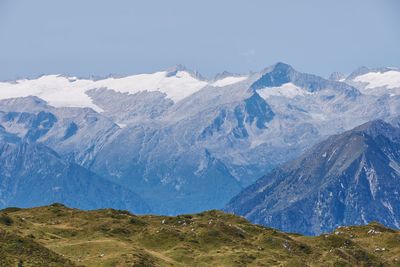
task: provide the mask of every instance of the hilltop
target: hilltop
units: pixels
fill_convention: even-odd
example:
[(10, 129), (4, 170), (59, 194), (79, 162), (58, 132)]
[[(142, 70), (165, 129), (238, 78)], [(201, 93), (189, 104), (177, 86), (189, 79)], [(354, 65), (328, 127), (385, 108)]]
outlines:
[(214, 210), (192, 215), (181, 215), (172, 217), (148, 215), (137, 216), (122, 210), (105, 209), (88, 211), (69, 208), (60, 204), (27, 209), (9, 208), (0, 211), (0, 246), (1, 264), (8, 266), (63, 266), (220, 266), (342, 266), (350, 265), (364, 266), (400, 266), (400, 233), (375, 223), (363, 226), (347, 227), (340, 228), (331, 233), (313, 237), (281, 232), (274, 229), (252, 224), (241, 217)]

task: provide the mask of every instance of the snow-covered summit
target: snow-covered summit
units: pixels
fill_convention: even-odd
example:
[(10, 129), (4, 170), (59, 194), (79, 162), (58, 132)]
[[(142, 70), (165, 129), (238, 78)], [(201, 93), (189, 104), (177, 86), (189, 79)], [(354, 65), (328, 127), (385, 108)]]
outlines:
[(219, 79), (212, 83), (211, 85), (215, 87), (222, 87), (234, 84), (240, 82), (244, 81), (244, 80), (248, 79), (248, 76), (226, 76), (226, 77)]
[(347, 83), (358, 88), (362, 93), (372, 95), (388, 95), (392, 96), (400, 94), (400, 69), (396, 68), (378, 68), (370, 69), (365, 67), (361, 67), (348, 76), (345, 81)]
[(67, 77), (60, 75), (48, 75), (42, 76), (36, 79), (23, 79), (12, 82), (0, 82), (0, 99), (20, 97), (24, 97), (32, 95), (41, 98), (46, 101), (51, 105), (57, 107), (90, 107), (99, 112), (103, 111), (100, 107), (94, 104), (92, 99), (88, 96), (87, 91), (94, 89), (105, 88), (122, 93), (134, 94), (143, 91), (157, 91), (165, 94), (167, 97), (176, 102), (196, 92), (208, 84), (208, 83), (195, 77), (189, 72), (184, 70), (176, 69), (173, 74), (171, 71), (162, 71), (149, 74), (141, 74), (122, 77), (111, 77), (97, 80), (87, 79), (79, 79), (75, 77)]
[(368, 88), (385, 87), (389, 89), (394, 88), (399, 88), (400, 86), (400, 71), (396, 70), (387, 70), (389, 71), (382, 72), (376, 71), (378, 72), (371, 72), (358, 76), (353, 80), (357, 82), (367, 83), (366, 88)]
[(57, 107), (88, 107), (94, 109), (95, 111), (102, 112), (103, 108), (96, 104), (93, 100), (88, 91), (99, 89), (105, 89), (132, 95), (141, 92), (159, 92), (165, 95), (166, 98), (170, 99), (175, 103), (195, 93), (208, 85), (218, 87), (230, 85), (247, 79), (247, 76), (226, 76), (218, 80), (208, 81), (197, 72), (190, 71), (182, 65), (177, 65), (164, 71), (146, 74), (139, 74), (121, 77), (117, 76), (111, 76), (99, 79), (70, 77), (59, 75), (44, 75), (34, 79), (21, 79), (14, 81), (0, 82), (0, 99), (32, 96), (36, 96), (48, 102), (48, 104)]

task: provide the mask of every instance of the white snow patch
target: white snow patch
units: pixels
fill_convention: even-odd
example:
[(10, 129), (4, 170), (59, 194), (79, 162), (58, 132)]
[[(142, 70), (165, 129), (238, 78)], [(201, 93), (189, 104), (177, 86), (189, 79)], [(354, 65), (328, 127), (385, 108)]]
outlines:
[(195, 175), (200, 176), (203, 171), (208, 167), (208, 160), (206, 158), (202, 158), (196, 171), (195, 170)]
[(391, 159), (389, 165), (399, 176), (400, 174), (400, 168), (399, 164), (395, 161)]
[(390, 213), (394, 215), (394, 212), (392, 207), (390, 203), (389, 202), (381, 201), (382, 204), (388, 209)]
[(256, 147), (265, 143), (265, 140), (261, 138), (253, 137), (255, 138), (250, 138), (251, 142), (250, 147), (252, 149)]
[(388, 209), (390, 213), (396, 227), (399, 228), (400, 228), (400, 225), (398, 221), (396, 220), (394, 211), (392, 206), (389, 202), (381, 201), (381, 202), (383, 205), (384, 206)]
[(328, 159), (327, 161), (329, 162), (335, 154), (337, 150), (337, 147), (335, 147)]
[(375, 199), (376, 194), (378, 187), (378, 180), (377, 175), (375, 170), (371, 165), (371, 168), (369, 168), (366, 166), (364, 166), (364, 170), (366, 174), (368, 182), (369, 182), (370, 190), (371, 193), (374, 199)]
[(116, 123), (121, 129), (126, 127), (128, 125), (126, 124), (120, 123)]
[(216, 81), (214, 83), (210, 84), (215, 87), (222, 87), (230, 85), (246, 80), (249, 77), (245, 76), (235, 77), (231, 76), (233, 77), (226, 77)]
[(298, 87), (292, 83), (286, 83), (279, 87), (268, 87), (261, 89), (257, 90), (257, 92), (262, 98), (266, 99), (272, 96), (276, 96), (290, 98), (295, 98), (296, 96), (300, 96), (311, 95), (311, 93), (303, 89)]
[(368, 224), (368, 223), (365, 217), (365, 213), (364, 209), (361, 209), (361, 218), (364, 224)]
[(385, 87), (389, 89), (394, 88), (399, 88), (400, 86), (400, 71), (396, 71), (392, 70), (391, 71), (387, 71), (382, 73), (380, 72), (372, 72), (368, 73), (358, 76), (353, 81), (358, 82), (367, 83), (366, 89), (370, 89), (380, 87)]

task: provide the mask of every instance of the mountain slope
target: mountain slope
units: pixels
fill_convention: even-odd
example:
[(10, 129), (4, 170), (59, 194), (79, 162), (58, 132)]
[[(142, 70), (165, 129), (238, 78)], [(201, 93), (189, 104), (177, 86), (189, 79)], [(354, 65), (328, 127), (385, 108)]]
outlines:
[(0, 123), (7, 131), (16, 135), (22, 139), (32, 142), (36, 142), (44, 144), (54, 150), (65, 159), (83, 166), (89, 167), (97, 153), (120, 128), (119, 126), (110, 119), (100, 114), (89, 108), (73, 108), (69, 107), (57, 108), (51, 106), (41, 99), (34, 96), (29, 97), (0, 100)]
[(14, 135), (7, 132), (0, 126), (0, 207), (15, 206), (28, 207), (40, 205), (44, 205), (55, 202), (63, 202), (74, 207), (79, 207), (85, 209), (89, 209), (105, 207), (111, 207), (128, 209), (139, 213), (150, 212), (147, 206), (140, 198), (140, 197), (129, 191), (100, 177), (86, 169), (76, 164), (67, 162), (61, 159), (57, 153), (47, 147), (40, 144), (27, 142)]
[(230, 201), (225, 210), (245, 216), (253, 222), (278, 228), (287, 231), (299, 232), (306, 234), (318, 234), (332, 230), (340, 225), (366, 224), (372, 221), (378, 221), (390, 227), (400, 228), (400, 129), (380, 120), (364, 124), (352, 130), (339, 135), (333, 136), (315, 146), (299, 158), (284, 165), (259, 180)]
[[(39, 244), (30, 238), (24, 238), (13, 233), (7, 232), (0, 230), (0, 266), (41, 266), (45, 267), (49, 266), (70, 267), (78, 266), (71, 261), (65, 258), (51, 250)], [(0, 220), (5, 217), (4, 216), (0, 218)]]
[(2, 224), (0, 219), (0, 231), (20, 233), (21, 237), (35, 242), (57, 253), (79, 265), (88, 266), (398, 266), (400, 249), (398, 245), (400, 233), (375, 223), (364, 226), (352, 227), (343, 227), (330, 234), (326, 234), (318, 237), (310, 237), (286, 233), (252, 224), (240, 217), (214, 210), (192, 215), (181, 215), (176, 217), (156, 216), (135, 216), (125, 211), (108, 209), (88, 211), (67, 208), (59, 203), (50, 206), (27, 209), (12, 208), (0, 211), (0, 218), (8, 217), (9, 224)]

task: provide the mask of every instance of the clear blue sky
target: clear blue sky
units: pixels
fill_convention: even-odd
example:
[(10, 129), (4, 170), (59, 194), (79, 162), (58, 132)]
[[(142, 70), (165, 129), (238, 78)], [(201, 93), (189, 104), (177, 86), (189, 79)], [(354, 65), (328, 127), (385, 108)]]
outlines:
[(361, 65), (372, 67), (385, 66), (400, 67), (400, 1), (396, 0), (244, 0), (201, 0), (196, 1), (182, 0), (108, 0), (0, 0), (0, 79), (12, 79), (18, 77), (31, 77), (46, 73), (60, 73), (79, 76), (135, 73), (156, 71), (180, 63), (209, 77), (221, 71), (244, 72), (259, 70), (278, 61), (289, 63), (299, 70), (326, 76), (333, 71), (349, 72)]

